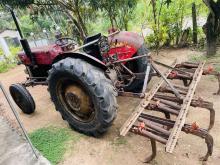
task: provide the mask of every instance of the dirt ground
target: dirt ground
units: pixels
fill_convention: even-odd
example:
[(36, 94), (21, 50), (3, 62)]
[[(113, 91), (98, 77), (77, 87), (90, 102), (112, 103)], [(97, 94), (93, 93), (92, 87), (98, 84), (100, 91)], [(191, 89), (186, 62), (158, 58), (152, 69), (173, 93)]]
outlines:
[[(65, 155), (64, 159), (59, 165), (70, 165), (74, 164), (81, 165), (95, 165), (99, 164), (106, 165), (142, 165), (142, 162), (147, 155), (151, 152), (150, 143), (148, 139), (133, 134), (129, 134), (125, 137), (119, 137), (119, 129), (129, 116), (134, 109), (139, 104), (139, 99), (118, 97), (119, 109), (117, 119), (115, 120), (113, 125), (107, 133), (103, 137), (98, 139), (86, 136), (82, 136), (78, 142), (72, 146), (70, 143), (70, 148)], [(203, 163), (198, 159), (206, 153), (206, 146), (205, 141), (196, 137), (182, 133), (179, 139), (178, 144), (173, 154), (165, 153), (164, 146), (158, 143), (158, 153), (156, 159), (150, 164), (167, 165), (198, 165)], [(59, 113), (55, 111), (53, 103), (51, 101), (46, 87), (38, 86), (40, 87), (29, 88), (35, 100), (37, 108), (35, 114), (27, 116), (19, 111), (22, 120), (28, 132), (50, 125), (62, 127), (68, 127), (67, 123), (63, 121)], [(219, 164), (220, 158), (220, 136), (219, 132), (220, 124), (220, 103), (219, 101), (220, 97), (212, 94), (216, 92), (218, 87), (217, 80), (212, 77), (208, 76), (202, 78), (197, 88), (197, 96), (202, 96), (205, 100), (213, 102), (216, 113), (216, 119), (214, 128), (210, 132), (214, 139), (214, 148), (213, 155), (211, 156), (206, 164), (213, 165)], [(200, 54), (202, 53), (193, 51), (187, 49), (182, 49), (178, 50), (163, 50), (159, 56), (153, 55), (157, 59), (170, 65), (175, 58), (179, 60), (185, 60), (191, 56)], [(19, 66), (11, 70), (8, 73), (0, 74), (0, 80), (8, 90), (10, 84), (23, 81), (25, 79), (24, 68), (23, 66)], [(202, 127), (206, 128), (209, 121), (209, 115), (207, 111), (199, 108), (190, 108), (190, 109), (187, 121), (191, 123), (195, 121)], [(0, 93), (0, 103), (3, 103), (7, 110), (7, 104)], [(6, 112), (8, 117), (8, 114), (10, 117), (10, 112)], [(151, 85), (154, 84), (152, 80)]]

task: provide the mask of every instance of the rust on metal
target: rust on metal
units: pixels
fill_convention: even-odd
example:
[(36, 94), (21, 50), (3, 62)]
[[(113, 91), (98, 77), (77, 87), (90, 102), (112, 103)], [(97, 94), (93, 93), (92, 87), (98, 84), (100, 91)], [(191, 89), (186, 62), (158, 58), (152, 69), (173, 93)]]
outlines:
[(183, 101), (183, 103), (179, 114), (176, 120), (176, 122), (173, 129), (172, 128), (172, 132), (168, 140), (168, 143), (166, 145), (166, 152), (172, 153), (176, 144), (180, 133), (185, 122), (186, 116), (188, 112), (189, 107), (195, 91), (197, 85), (200, 80), (201, 77), (203, 72), (203, 68), (205, 64), (205, 62), (203, 62), (199, 64), (198, 68), (195, 73), (193, 79), (193, 81), (189, 88), (189, 92), (188, 93)]
[[(142, 99), (142, 100), (138, 106), (134, 111), (127, 121), (124, 124), (120, 130), (120, 134), (121, 136), (125, 136), (137, 119), (139, 115), (143, 112), (145, 108), (150, 102), (150, 101), (153, 97), (164, 82), (164, 79), (161, 78), (159, 82), (147, 93), (146, 94), (144, 99)], [(167, 70), (164, 75), (165, 75), (166, 78), (170, 73), (173, 70), (169, 69), (168, 68), (168, 72)], [(174, 67), (175, 67), (176, 63), (176, 61), (171, 65)]]
[[(206, 161), (208, 157), (212, 155), (213, 147), (213, 140), (212, 136), (208, 133), (214, 125), (215, 117), (215, 111), (213, 107), (213, 103), (204, 100), (200, 98), (197, 99), (193, 98), (195, 91), (197, 85), (202, 75), (207, 74), (213, 72), (207, 72), (203, 70), (205, 62), (198, 63), (186, 62), (168, 67), (164, 64), (155, 62), (155, 63), (170, 69), (166, 73), (165, 75), (161, 73), (153, 63), (151, 63), (152, 67), (157, 74), (160, 78), (159, 82), (153, 86), (153, 87), (149, 92), (145, 93), (145, 97), (141, 101), (141, 102), (120, 130), (120, 135), (125, 136), (129, 131), (135, 134), (149, 138), (151, 141), (152, 150), (152, 154), (145, 159), (146, 164), (156, 157), (156, 141), (165, 144), (166, 151), (172, 153), (177, 141), (181, 131), (185, 132), (185, 133), (194, 135), (204, 139), (207, 145), (207, 151), (206, 155), (201, 160)], [(189, 106), (196, 107), (200, 107), (209, 110), (210, 114), (210, 120), (208, 130), (200, 128), (195, 122), (191, 124), (186, 124), (185, 122), (189, 107)], [(149, 115), (148, 112), (153, 111), (163, 113), (165, 118)], [(177, 80), (182, 80), (184, 85), (176, 84)], [(175, 79), (174, 84), (166, 78)], [(173, 117), (176, 120), (171, 120), (171, 114)]]

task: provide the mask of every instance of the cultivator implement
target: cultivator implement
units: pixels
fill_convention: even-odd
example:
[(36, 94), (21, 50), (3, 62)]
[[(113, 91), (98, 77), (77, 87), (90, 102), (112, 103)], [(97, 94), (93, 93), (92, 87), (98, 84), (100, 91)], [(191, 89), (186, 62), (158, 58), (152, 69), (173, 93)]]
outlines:
[[(213, 147), (213, 137), (209, 134), (209, 130), (213, 127), (215, 118), (215, 112), (213, 108), (213, 103), (205, 101), (201, 98), (196, 99), (194, 95), (197, 85), (201, 78), (203, 74), (207, 74), (207, 70), (204, 70), (205, 62), (198, 63), (194, 63), (186, 62), (179, 64), (175, 61), (172, 66), (168, 66), (162, 63), (156, 61), (152, 61), (151, 64), (152, 68), (157, 74), (160, 78), (150, 91), (146, 93), (144, 97), (140, 103), (129, 118), (122, 127), (120, 131), (120, 135), (125, 136), (129, 132), (142, 136), (149, 138), (151, 140), (152, 150), (152, 155), (147, 158), (145, 162), (151, 161), (156, 155), (156, 141), (157, 141), (165, 145), (165, 152), (172, 153), (175, 147), (181, 132), (182, 131), (188, 134), (192, 134), (204, 139), (207, 145), (208, 150), (206, 154), (203, 158), (205, 162), (212, 153)], [(206, 129), (199, 128), (199, 127), (196, 123), (188, 124), (185, 123), (188, 112), (190, 106), (195, 107), (200, 107), (209, 110), (210, 114), (210, 118), (209, 127)], [(157, 67), (158, 64), (169, 69), (163, 74)], [(164, 114), (164, 117), (161, 117), (160, 113)], [(178, 81), (183, 81), (183, 83)]]

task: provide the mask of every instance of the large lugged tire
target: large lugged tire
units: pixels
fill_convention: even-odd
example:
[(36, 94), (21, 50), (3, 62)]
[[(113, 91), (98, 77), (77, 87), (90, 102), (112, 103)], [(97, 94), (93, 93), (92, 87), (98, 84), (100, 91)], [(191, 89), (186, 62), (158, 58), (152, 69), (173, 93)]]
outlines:
[(111, 125), (116, 116), (117, 110), (117, 101), (116, 99), (117, 93), (110, 80), (105, 77), (104, 72), (100, 69), (80, 59), (66, 58), (54, 64), (49, 72), (48, 82), (49, 84), (49, 90), (52, 100), (54, 103), (57, 111), (59, 111), (63, 119), (67, 121), (72, 128), (80, 132), (85, 134), (94, 136), (98, 136), (104, 133)]
[[(147, 67), (149, 63), (148, 64), (148, 60), (147, 57), (142, 57), (144, 58), (140, 58), (136, 60), (131, 61), (126, 64), (126, 66), (130, 69), (135, 73), (139, 73), (146, 72)], [(127, 88), (126, 86), (124, 90), (128, 92), (133, 92), (138, 93), (142, 91), (142, 89), (144, 82), (144, 78), (142, 79), (135, 79)], [(140, 56), (146, 54), (150, 53), (149, 52), (144, 43), (138, 50), (136, 54), (136, 56)], [(152, 77), (149, 77), (149, 82), (151, 78)]]
[(23, 85), (19, 84), (12, 84), (9, 88), (10, 93), (13, 99), (18, 106), (23, 112), (23, 113), (28, 114), (32, 114), (35, 110), (36, 107), (33, 98), (29, 92)]

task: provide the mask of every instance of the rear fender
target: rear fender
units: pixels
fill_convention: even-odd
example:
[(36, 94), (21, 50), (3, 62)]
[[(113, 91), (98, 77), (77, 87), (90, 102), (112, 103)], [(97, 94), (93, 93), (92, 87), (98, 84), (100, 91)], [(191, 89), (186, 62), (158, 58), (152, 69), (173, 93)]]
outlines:
[(55, 63), (59, 61), (68, 57), (74, 58), (78, 58), (82, 59), (86, 61), (92, 65), (100, 68), (104, 70), (105, 71), (107, 70), (107, 66), (101, 61), (92, 56), (85, 53), (79, 52), (66, 52), (64, 53), (63, 53), (59, 55), (54, 59), (52, 63), (54, 64)]

